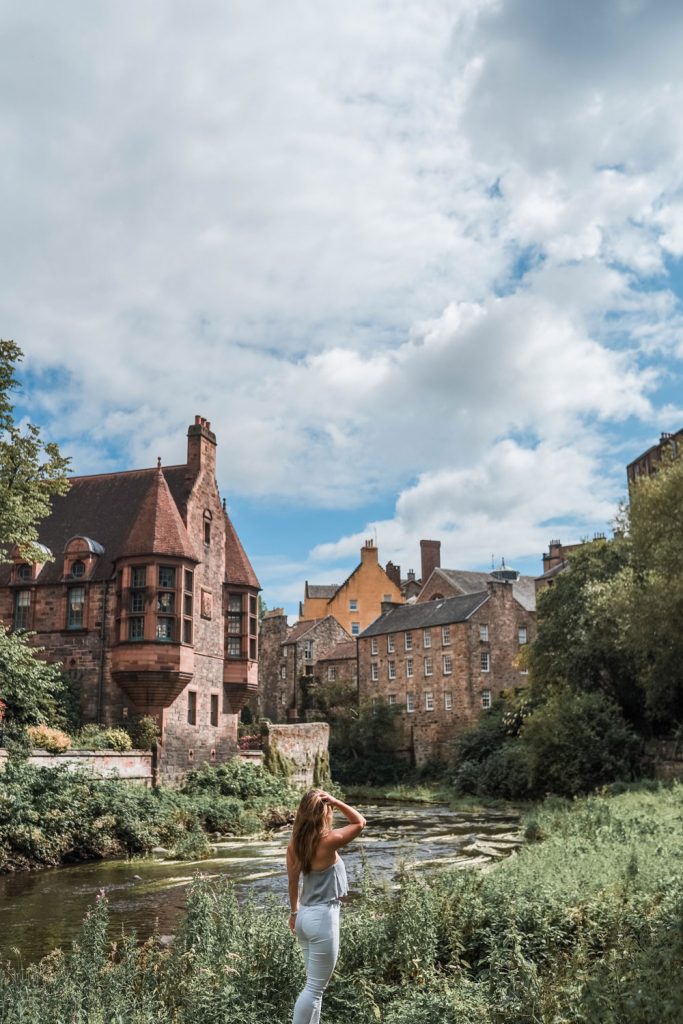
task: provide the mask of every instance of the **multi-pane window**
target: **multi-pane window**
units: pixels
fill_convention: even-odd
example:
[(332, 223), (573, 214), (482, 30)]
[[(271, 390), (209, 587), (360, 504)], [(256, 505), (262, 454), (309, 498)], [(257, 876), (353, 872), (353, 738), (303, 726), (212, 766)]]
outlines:
[(130, 583), (131, 589), (144, 589), (146, 585), (146, 578), (147, 566), (133, 566), (131, 569), (131, 579)]
[(371, 663), (371, 677), (372, 681), (379, 681), (379, 663)]
[(448, 711), (452, 710), (452, 692), (444, 692), (443, 696), (444, 702), (444, 710)]
[(174, 640), (174, 632), (175, 618), (163, 616), (157, 616), (156, 639), (166, 643)]
[(129, 605), (128, 609), (131, 614), (144, 614), (145, 608), (145, 592), (144, 588), (135, 590), (131, 589), (129, 592)]
[(413, 642), (412, 631), (406, 631), (404, 635), (404, 643), (405, 651), (412, 651), (413, 647)]
[(130, 616), (128, 619), (128, 639), (139, 641), (144, 639), (144, 616)]
[(254, 662), (257, 658), (257, 637), (258, 631), (257, 608), (257, 597), (254, 595), (249, 595), (249, 658)]
[(490, 656), (489, 652), (480, 652), (480, 666), (481, 672), (490, 672)]
[(378, 639), (374, 636), (371, 640), (371, 655), (378, 655)]
[(242, 658), (242, 646), (241, 637), (234, 637), (228, 636), (227, 641), (227, 656), (233, 658)]
[(424, 695), (425, 699), (425, 711), (434, 711), (433, 691), (425, 691)]
[(527, 642), (527, 626), (520, 626), (518, 629), (518, 641), (519, 645), (525, 645)]
[(489, 629), (488, 624), (483, 624), (479, 626), (479, 638), (481, 642), (489, 642)]
[(30, 564), (26, 563), (20, 563), (16, 569), (16, 579), (21, 582), (25, 582), (31, 580), (32, 576), (32, 568)]
[(286, 679), (287, 675), (287, 671), (286, 666), (282, 666), (280, 671), (281, 679)]
[(391, 660), (388, 663), (388, 679), (396, 679), (396, 665), (395, 661)]
[(428, 656), (424, 658), (424, 676), (431, 676), (433, 673), (433, 668), (432, 657)]
[(328, 668), (327, 677), (328, 675), (328, 681), (333, 682), (336, 680), (336, 666), (330, 665)]
[(310, 639), (304, 641), (303, 650), (303, 656), (305, 660), (311, 660), (313, 657), (313, 641)]
[(487, 709), (492, 707), (492, 701), (491, 690), (486, 689), (481, 692), (481, 700), (482, 708)]
[(415, 709), (415, 693), (406, 693), (406, 711), (409, 713), (413, 713)]
[(29, 628), (30, 616), (31, 594), (29, 590), (20, 590), (15, 593), (14, 602), (14, 607), (13, 626), (14, 630), (26, 630)]
[(218, 726), (219, 712), (219, 698), (217, 694), (211, 694), (210, 703), (210, 724), (215, 727)]
[(350, 599), (349, 602), (349, 611), (350, 611), (354, 612), (358, 610), (358, 603), (357, 599)]
[(446, 646), (450, 645), (451, 641), (450, 634), (450, 625), (446, 625), (442, 627), (441, 631), (442, 635), (442, 645)]
[(158, 587), (156, 597), (156, 611), (157, 615), (155, 635), (157, 640), (164, 642), (170, 642), (175, 639), (176, 583), (176, 568), (172, 566), (166, 566), (160, 565), (158, 569)]
[(358, 636), (360, 633), (360, 622), (351, 622), (351, 634), (354, 636)]
[(396, 704), (396, 694), (387, 694), (387, 701), (390, 706), (392, 706)]
[(387, 653), (394, 653), (395, 649), (395, 638), (393, 634), (389, 634), (387, 637)]
[(162, 566), (164, 565), (158, 567), (158, 585), (160, 589), (169, 590), (175, 590), (176, 582), (176, 569), (172, 566)]
[(413, 676), (414, 671), (413, 658), (406, 658), (405, 663), (405, 669), (406, 677), (409, 678)]
[(197, 724), (197, 695), (196, 691), (188, 690), (187, 719), (188, 724), (193, 726)]
[(449, 655), (443, 655), (443, 674), (452, 674), (452, 657)]
[(193, 636), (193, 571), (185, 569), (183, 573), (183, 642), (191, 645)]
[(83, 628), (84, 622), (85, 587), (81, 586), (68, 588), (67, 601), (67, 629), (78, 629)]
[(236, 636), (241, 637), (243, 630), (242, 626), (243, 618), (243, 608), (242, 595), (238, 593), (229, 593), (228, 599), (227, 633), (231, 636)]
[(430, 629), (423, 629), (423, 648), (426, 649), (431, 647), (431, 633)]

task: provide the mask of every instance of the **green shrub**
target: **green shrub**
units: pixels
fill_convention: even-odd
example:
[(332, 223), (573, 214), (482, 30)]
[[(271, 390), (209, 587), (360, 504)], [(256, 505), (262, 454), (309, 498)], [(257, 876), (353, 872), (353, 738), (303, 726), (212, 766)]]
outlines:
[(148, 751), (153, 749), (160, 735), (160, 729), (156, 718), (150, 715), (142, 715), (132, 725), (130, 729), (130, 734), (133, 745), (136, 749), (144, 750)]
[(128, 732), (121, 728), (105, 727), (94, 724), (89, 724), (82, 727), (74, 737), (74, 745), (79, 749), (102, 750), (110, 749), (119, 752), (126, 752), (132, 749), (132, 741)]
[(62, 753), (68, 750), (71, 746), (71, 739), (67, 734), (58, 729), (52, 728), (45, 725), (28, 726), (27, 733), (28, 739), (30, 743), (34, 748), (43, 749), (53, 753)]

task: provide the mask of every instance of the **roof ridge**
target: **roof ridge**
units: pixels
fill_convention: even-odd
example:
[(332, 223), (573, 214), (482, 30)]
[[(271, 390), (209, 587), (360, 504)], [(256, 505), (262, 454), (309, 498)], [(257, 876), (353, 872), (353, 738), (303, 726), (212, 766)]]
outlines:
[(68, 477), (68, 479), (71, 483), (78, 481), (100, 479), (110, 477), (130, 475), (155, 472), (160, 468), (163, 472), (174, 469), (187, 468), (186, 464), (176, 464), (168, 466), (154, 467), (143, 467), (129, 470), (113, 471), (105, 473), (91, 474), (84, 474)]

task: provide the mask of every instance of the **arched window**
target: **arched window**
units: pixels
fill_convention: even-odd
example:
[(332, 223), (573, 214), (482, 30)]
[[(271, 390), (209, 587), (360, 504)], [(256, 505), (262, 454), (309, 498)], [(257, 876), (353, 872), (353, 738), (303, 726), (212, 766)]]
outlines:
[(81, 577), (85, 574), (86, 568), (85, 563), (81, 560), (77, 560), (72, 563), (71, 568), (71, 576), (76, 578)]

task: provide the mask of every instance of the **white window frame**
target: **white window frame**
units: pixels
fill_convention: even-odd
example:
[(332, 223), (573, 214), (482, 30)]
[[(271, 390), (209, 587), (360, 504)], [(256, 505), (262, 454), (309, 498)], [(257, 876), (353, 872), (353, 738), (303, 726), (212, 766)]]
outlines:
[(528, 642), (528, 631), (526, 626), (518, 626), (518, 642), (519, 646), (525, 646)]
[(490, 672), (490, 653), (487, 651), (481, 651), (480, 654), (480, 670), (482, 673), (486, 673)]
[(387, 695), (387, 702), (389, 706), (393, 706), (397, 703), (396, 694), (392, 693)]
[(406, 713), (415, 713), (415, 694), (410, 692), (406, 694)]
[(371, 665), (371, 681), (375, 682), (379, 680), (379, 664), (374, 661)]
[(424, 691), (425, 705), (425, 711), (430, 712), (434, 710), (434, 698), (433, 691)]
[(392, 680), (396, 679), (396, 663), (393, 659), (388, 662), (388, 679)]
[(327, 677), (329, 682), (333, 682), (336, 681), (336, 666), (332, 665), (328, 665)]
[(426, 627), (423, 631), (423, 649), (428, 649), (432, 647), (431, 640), (431, 630)]
[(404, 632), (404, 648), (406, 652), (413, 651), (413, 644), (412, 631), (409, 630)]
[(313, 640), (304, 640), (303, 656), (304, 660), (313, 660)]
[(360, 636), (360, 622), (351, 622), (351, 636)]
[(428, 677), (433, 675), (433, 662), (431, 656), (425, 656), (424, 661), (424, 676)]
[(414, 662), (412, 657), (405, 659), (405, 673), (407, 678), (412, 678), (414, 674)]
[(492, 705), (492, 694), (490, 689), (486, 689), (481, 692), (481, 704), (483, 709), (490, 709)]
[(353, 612), (358, 610), (358, 603), (357, 599), (349, 599), (349, 611)]
[(444, 692), (443, 696), (444, 704), (444, 711), (452, 711), (452, 692)]
[(488, 624), (479, 624), (479, 636), (480, 642), (489, 642), (489, 628)]
[(444, 675), (448, 675), (452, 674), (452, 656), (449, 654), (444, 654), (442, 660), (442, 670)]
[(378, 637), (371, 637), (371, 655), (378, 655)]
[(395, 653), (395, 639), (394, 634), (387, 634), (387, 654)]
[(285, 680), (287, 677), (287, 671), (286, 666), (282, 666), (281, 668), (280, 675), (281, 679)]
[(451, 644), (450, 629), (450, 625), (445, 625), (441, 627), (442, 642), (442, 646), (448, 646)]

